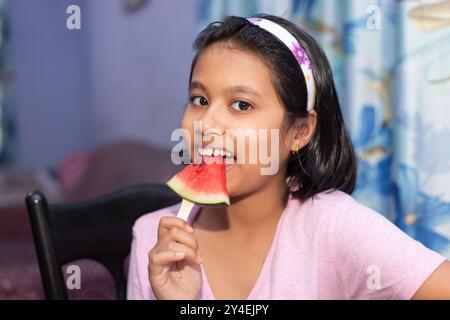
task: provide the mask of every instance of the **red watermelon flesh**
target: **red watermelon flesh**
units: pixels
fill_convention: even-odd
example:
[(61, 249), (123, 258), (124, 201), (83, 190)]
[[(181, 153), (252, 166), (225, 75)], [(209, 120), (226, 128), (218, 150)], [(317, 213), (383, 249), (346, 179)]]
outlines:
[(167, 185), (181, 197), (192, 202), (203, 205), (231, 205), (226, 187), (225, 165), (221, 157), (203, 157), (203, 160), (201, 164), (191, 164), (186, 167), (167, 182)]

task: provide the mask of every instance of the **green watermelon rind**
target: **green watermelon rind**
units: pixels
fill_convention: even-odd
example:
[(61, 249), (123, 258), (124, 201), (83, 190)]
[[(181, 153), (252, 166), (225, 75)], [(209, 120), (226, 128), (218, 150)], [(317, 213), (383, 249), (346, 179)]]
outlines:
[(225, 204), (230, 205), (230, 201), (228, 196), (223, 194), (224, 193), (219, 193), (215, 195), (211, 194), (201, 196), (194, 190), (188, 187), (179, 179), (175, 176), (166, 183), (169, 188), (171, 189), (181, 197), (187, 200), (198, 204), (211, 205)]

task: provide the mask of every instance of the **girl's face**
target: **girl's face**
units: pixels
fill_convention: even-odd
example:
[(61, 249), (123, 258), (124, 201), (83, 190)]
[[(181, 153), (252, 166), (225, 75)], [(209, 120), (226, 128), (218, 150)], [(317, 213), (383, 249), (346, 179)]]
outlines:
[[(226, 166), (227, 189), (230, 197), (244, 196), (256, 192), (276, 181), (285, 181), (285, 167), (290, 151), (299, 147), (295, 133), (291, 130), (287, 132), (282, 130), (286, 113), (284, 108), (279, 99), (273, 86), (269, 70), (259, 57), (247, 51), (222, 44), (213, 44), (202, 52), (193, 71), (189, 92), (189, 103), (185, 111), (181, 127), (189, 132), (191, 138), (190, 147), (190, 155), (192, 160), (194, 153), (204, 153), (206, 150), (198, 150), (202, 145), (194, 145), (194, 133), (201, 136), (205, 149), (217, 147), (224, 150), (234, 151), (235, 164)], [(278, 162), (278, 170), (272, 175), (261, 175), (261, 168), (268, 168), (267, 157), (273, 162)], [(279, 130), (279, 137), (271, 140), (271, 129)], [(237, 129), (248, 133), (243, 136), (235, 135)], [(194, 126), (194, 121), (201, 121), (201, 127)], [(253, 140), (254, 136), (251, 132), (256, 133), (256, 148)], [(266, 137), (265, 141), (261, 137), (261, 133)], [(238, 145), (244, 141), (245, 146)], [(266, 158), (260, 156), (261, 151)], [(252, 155), (256, 161), (251, 161)], [(245, 155), (240, 154), (244, 151)]]

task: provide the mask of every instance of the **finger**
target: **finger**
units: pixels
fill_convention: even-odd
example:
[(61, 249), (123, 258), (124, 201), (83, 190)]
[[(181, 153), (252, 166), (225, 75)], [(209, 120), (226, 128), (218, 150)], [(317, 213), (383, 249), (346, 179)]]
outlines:
[(194, 250), (195, 251), (197, 251), (199, 246), (197, 241), (193, 235), (188, 233), (184, 230), (177, 227), (174, 227), (161, 236), (161, 237), (158, 241), (158, 247), (157, 251), (159, 251), (166, 246), (170, 242), (178, 242)]
[(197, 253), (197, 252), (183, 244), (175, 242), (169, 242), (166, 247), (164, 251), (164, 249), (160, 250), (163, 251), (181, 252), (185, 253), (185, 257), (187, 260), (197, 264), (201, 264), (202, 260)]
[(166, 266), (174, 262), (182, 260), (185, 257), (185, 253), (183, 252), (164, 251), (154, 254), (149, 261), (148, 269), (150, 277), (154, 277), (160, 274)]
[(165, 216), (160, 219), (158, 229), (158, 238), (171, 229), (175, 227), (186, 230), (189, 233), (193, 233), (193, 229), (187, 222), (182, 219), (177, 217)]

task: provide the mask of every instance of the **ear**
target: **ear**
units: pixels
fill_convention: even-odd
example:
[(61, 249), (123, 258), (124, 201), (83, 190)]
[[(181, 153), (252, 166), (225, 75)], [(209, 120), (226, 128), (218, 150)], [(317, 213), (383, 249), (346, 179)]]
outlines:
[(294, 126), (292, 127), (293, 133), (293, 137), (290, 149), (294, 152), (297, 152), (307, 144), (309, 143), (313, 136), (316, 128), (317, 120), (317, 114), (315, 110), (311, 110), (305, 118), (300, 118), (295, 120)]

